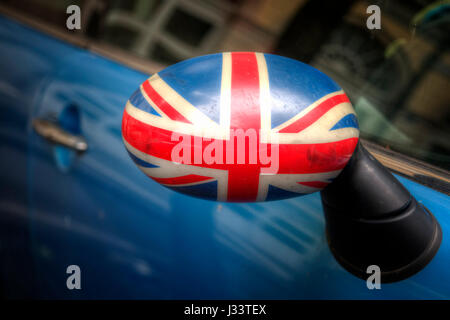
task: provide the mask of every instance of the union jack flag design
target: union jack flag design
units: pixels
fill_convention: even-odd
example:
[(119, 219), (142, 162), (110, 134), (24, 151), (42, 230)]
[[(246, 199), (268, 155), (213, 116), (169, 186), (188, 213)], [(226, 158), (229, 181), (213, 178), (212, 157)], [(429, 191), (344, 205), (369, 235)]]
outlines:
[[(314, 68), (295, 60), (270, 54), (247, 52), (234, 52), (209, 55), (191, 59), (175, 64), (152, 76), (142, 84), (127, 102), (123, 116), (122, 133), (125, 146), (136, 165), (148, 176), (157, 182), (176, 191), (207, 199), (233, 202), (278, 200), (321, 190), (337, 176), (349, 160), (358, 142), (359, 130), (355, 114), (350, 102), (340, 87), (327, 76)], [(257, 132), (257, 151), (266, 150), (277, 163), (276, 171), (269, 171), (270, 164), (265, 163), (258, 157), (256, 163), (250, 163), (248, 153), (245, 163), (212, 163), (195, 157), (210, 148), (212, 143), (223, 146), (223, 158), (227, 157), (226, 143), (235, 138), (231, 132), (238, 129), (247, 130), (251, 129)], [(193, 161), (189, 163), (173, 162), (172, 153), (180, 142), (173, 139), (174, 132), (200, 142), (189, 147)], [(234, 159), (236, 158), (238, 144), (234, 144)], [(247, 152), (251, 151), (249, 142), (244, 145)]]

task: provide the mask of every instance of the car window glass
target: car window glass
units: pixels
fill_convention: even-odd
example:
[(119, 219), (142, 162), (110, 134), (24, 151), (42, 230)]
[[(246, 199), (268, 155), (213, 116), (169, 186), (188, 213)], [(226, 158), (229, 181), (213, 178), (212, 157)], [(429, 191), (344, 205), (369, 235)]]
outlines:
[[(195, 56), (224, 51), (254, 51), (276, 53), (308, 63), (329, 75), (347, 92), (358, 114), (362, 137), (392, 149), (450, 171), (450, 56), (449, 52), (450, 20), (450, 3), (445, 1), (410, 0), (384, 1), (264, 0), (127, 0), (105, 1), (101, 0), (67, 1), (33, 0), (19, 1), (4, 0), (6, 4), (45, 20), (65, 30), (66, 8), (69, 4), (78, 4), (82, 9), (83, 23), (79, 34), (99, 43), (107, 43), (127, 52), (164, 66)], [(368, 19), (374, 15), (367, 8), (376, 4), (380, 10), (380, 29), (368, 29)]]

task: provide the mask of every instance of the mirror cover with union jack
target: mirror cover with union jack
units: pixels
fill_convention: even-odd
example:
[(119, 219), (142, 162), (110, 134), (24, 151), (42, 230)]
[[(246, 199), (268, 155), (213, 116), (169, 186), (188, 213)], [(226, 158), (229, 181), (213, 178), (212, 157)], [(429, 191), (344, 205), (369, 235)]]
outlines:
[(173, 190), (189, 195), (212, 200), (235, 202), (269, 201), (283, 199), (319, 191), (328, 185), (339, 174), (351, 157), (358, 142), (359, 130), (357, 119), (348, 97), (334, 81), (317, 69), (295, 60), (271, 54), (248, 52), (234, 52), (202, 56), (175, 64), (153, 75), (138, 88), (127, 102), (123, 116), (122, 129), (123, 141), (130, 156), (140, 170), (155, 181)]

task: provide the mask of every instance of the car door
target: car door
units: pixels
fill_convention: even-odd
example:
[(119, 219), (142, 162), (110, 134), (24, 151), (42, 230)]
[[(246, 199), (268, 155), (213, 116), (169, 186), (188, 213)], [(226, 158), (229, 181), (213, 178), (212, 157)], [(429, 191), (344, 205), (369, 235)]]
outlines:
[[(145, 298), (223, 296), (257, 294), (255, 286), (262, 277), (285, 277), (290, 264), (301, 259), (303, 252), (294, 252), (298, 242), (318, 240), (306, 227), (304, 240), (287, 231), (292, 222), (287, 218), (286, 227), (269, 227), (256, 222), (252, 243), (240, 247), (247, 236), (247, 226), (265, 210), (270, 214), (266, 219), (277, 219), (275, 214), (287, 205), (290, 216), (294, 213), (296, 206), (280, 203), (270, 210), (261, 205), (259, 209), (248, 205), (223, 205), (187, 197), (162, 188), (142, 175), (130, 161), (121, 141), (120, 124), (124, 101), (147, 76), (128, 69), (91, 53), (70, 46), (4, 18), (3, 22), (25, 47), (33, 43), (52, 50), (52, 56), (45, 49), (32, 52), (33, 58), (48, 66), (48, 70), (36, 80), (36, 86), (30, 106), (31, 111), (27, 120), (29, 141), (28, 166), (28, 224), (35, 276), (37, 295), (46, 298), (62, 297)], [(82, 135), (88, 143), (88, 150), (82, 155), (52, 144), (32, 130), (33, 120), (50, 120), (71, 133)], [(72, 264), (79, 265), (83, 275), (83, 291), (69, 291), (66, 285), (66, 268)], [(308, 212), (314, 216), (309, 221), (320, 229), (319, 202), (317, 196)], [(293, 253), (294, 262), (288, 260), (288, 266), (279, 266), (270, 260), (280, 258), (283, 251)], [(262, 275), (250, 276), (247, 272), (254, 264), (264, 271)], [(24, 61), (13, 59), (8, 53), (9, 64), (20, 70)], [(260, 294), (267, 295), (273, 289), (271, 283), (257, 285), (264, 288)], [(278, 247), (281, 251), (258, 252), (268, 244)], [(285, 238), (293, 238), (286, 244), (282, 243)], [(280, 293), (285, 290), (277, 286)], [(239, 279), (246, 279), (242, 285)]]
[[(333, 258), (326, 243), (321, 202), (318, 194), (281, 201), (253, 204), (223, 204), (188, 197), (166, 189), (146, 177), (132, 163), (122, 143), (120, 125), (124, 105), (130, 95), (149, 76), (93, 52), (65, 42), (3, 16), (0, 21), (3, 48), (12, 50), (2, 50), (3, 70), (12, 70), (3, 78), (11, 93), (23, 86), (27, 93), (5, 101), (4, 116), (20, 118), (15, 140), (4, 138), (8, 148), (17, 147), (16, 141), (22, 139), (21, 156), (4, 151), (2, 173), (10, 177), (7, 181), (19, 185), (1, 197), (3, 201), (17, 198), (24, 218), (17, 223), (17, 229), (24, 230), (23, 242), (27, 244), (22, 256), (29, 260), (27, 269), (32, 269), (33, 296), (44, 298), (309, 298), (446, 298), (450, 297), (449, 244), (445, 237), (450, 227), (448, 214), (450, 203), (447, 195), (401, 177), (402, 183), (435, 214), (443, 229), (444, 239), (437, 256), (423, 271), (407, 280), (383, 286), (380, 292), (368, 290), (365, 283), (345, 271)], [(84, 137), (88, 149), (81, 153), (53, 144), (39, 134), (32, 125), (37, 120), (48, 121), (74, 135)], [(66, 269), (73, 264), (81, 269), (81, 290), (68, 290)], [(20, 265), (20, 259), (10, 259), (14, 265)], [(8, 120), (4, 125), (14, 127)]]

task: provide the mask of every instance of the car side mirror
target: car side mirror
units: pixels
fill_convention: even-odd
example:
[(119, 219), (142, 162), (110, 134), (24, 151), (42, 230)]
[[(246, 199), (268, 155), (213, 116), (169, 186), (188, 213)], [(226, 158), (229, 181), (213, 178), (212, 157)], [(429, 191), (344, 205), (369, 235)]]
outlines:
[(248, 52), (238, 52), (208, 55), (187, 60), (173, 65), (150, 77), (132, 95), (126, 105), (122, 123), (123, 141), (130, 156), (138, 167), (149, 177), (168, 188), (189, 195), (216, 201), (247, 202), (279, 200), (320, 191), (326, 220), (326, 232), (329, 246), (337, 261), (348, 271), (361, 278), (367, 278), (367, 266), (374, 265), (380, 266), (382, 282), (398, 281), (413, 275), (429, 263), (439, 248), (442, 236), (440, 226), (432, 214), (412, 197), (408, 190), (359, 143), (359, 129), (356, 115), (348, 98), (339, 86), (325, 74), (301, 62), (276, 55)]

